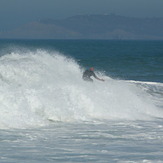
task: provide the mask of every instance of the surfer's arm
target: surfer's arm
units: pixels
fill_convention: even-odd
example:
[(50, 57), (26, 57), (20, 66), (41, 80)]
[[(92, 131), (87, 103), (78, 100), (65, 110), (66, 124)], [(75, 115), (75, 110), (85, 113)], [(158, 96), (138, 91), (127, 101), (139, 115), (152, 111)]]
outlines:
[(101, 81), (106, 81), (103, 79), (101, 79), (97, 77), (95, 78)]
[(101, 81), (105, 81), (105, 80), (100, 78), (95, 75), (95, 72), (93, 76), (96, 78), (96, 79)]

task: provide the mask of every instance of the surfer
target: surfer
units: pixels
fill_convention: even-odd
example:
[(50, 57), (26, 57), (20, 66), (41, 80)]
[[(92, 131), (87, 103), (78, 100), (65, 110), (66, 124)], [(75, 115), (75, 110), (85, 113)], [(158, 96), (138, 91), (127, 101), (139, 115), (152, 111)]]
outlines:
[(93, 79), (91, 79), (91, 75), (92, 76), (98, 80), (103, 81), (105, 80), (103, 79), (98, 78), (94, 72), (94, 68), (92, 66), (91, 68), (84, 71), (83, 75), (82, 79), (83, 77), (83, 80), (93, 82)]

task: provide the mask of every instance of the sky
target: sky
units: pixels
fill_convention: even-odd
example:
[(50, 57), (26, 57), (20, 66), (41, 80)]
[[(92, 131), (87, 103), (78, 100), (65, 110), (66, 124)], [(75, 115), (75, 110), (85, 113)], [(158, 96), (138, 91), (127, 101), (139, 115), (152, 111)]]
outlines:
[(114, 14), (123, 16), (136, 17), (163, 17), (163, 0), (0, 0), (0, 31), (5, 30), (16, 27), (27, 23), (32, 21), (36, 21), (44, 18), (48, 18), (59, 19), (82, 14), (86, 15), (95, 14)]

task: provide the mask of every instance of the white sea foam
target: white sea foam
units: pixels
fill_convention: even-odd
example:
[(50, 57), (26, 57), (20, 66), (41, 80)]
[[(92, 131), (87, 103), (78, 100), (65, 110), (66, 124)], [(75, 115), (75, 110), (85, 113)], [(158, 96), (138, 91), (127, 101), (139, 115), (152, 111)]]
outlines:
[(48, 125), (49, 121), (61, 121), (66, 122), (104, 120), (117, 120), (121, 119), (130, 120), (138, 120), (136, 119), (144, 120), (156, 117), (163, 118), (163, 113), (153, 102), (147, 92), (134, 85), (124, 81), (114, 80), (109, 77), (96, 72), (100, 76), (101, 76), (107, 80), (103, 82), (95, 80), (93, 83), (84, 82), (81, 77), (83, 69), (72, 59), (60, 54), (57, 52), (50, 53), (42, 50), (38, 50), (34, 52), (15, 52), (11, 54), (6, 54), (0, 58), (0, 128), (22, 128)]
[(127, 82), (139, 84), (143, 84), (152, 85), (163, 86), (163, 83), (157, 82), (152, 82), (140, 81), (130, 80), (126, 80)]

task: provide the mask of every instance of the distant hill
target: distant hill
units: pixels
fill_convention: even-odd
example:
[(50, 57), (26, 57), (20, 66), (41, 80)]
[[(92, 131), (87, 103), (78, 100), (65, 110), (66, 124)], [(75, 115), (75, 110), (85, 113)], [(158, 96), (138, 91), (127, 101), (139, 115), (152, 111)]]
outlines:
[(12, 38), (35, 39), (113, 39), (134, 40), (138, 39), (151, 40), (163, 40), (163, 18), (138, 18), (126, 17), (115, 15), (80, 15), (62, 19), (58, 20), (52, 19), (44, 19), (26, 24), (16, 29), (11, 30), (6, 32), (0, 32), (0, 38)]

